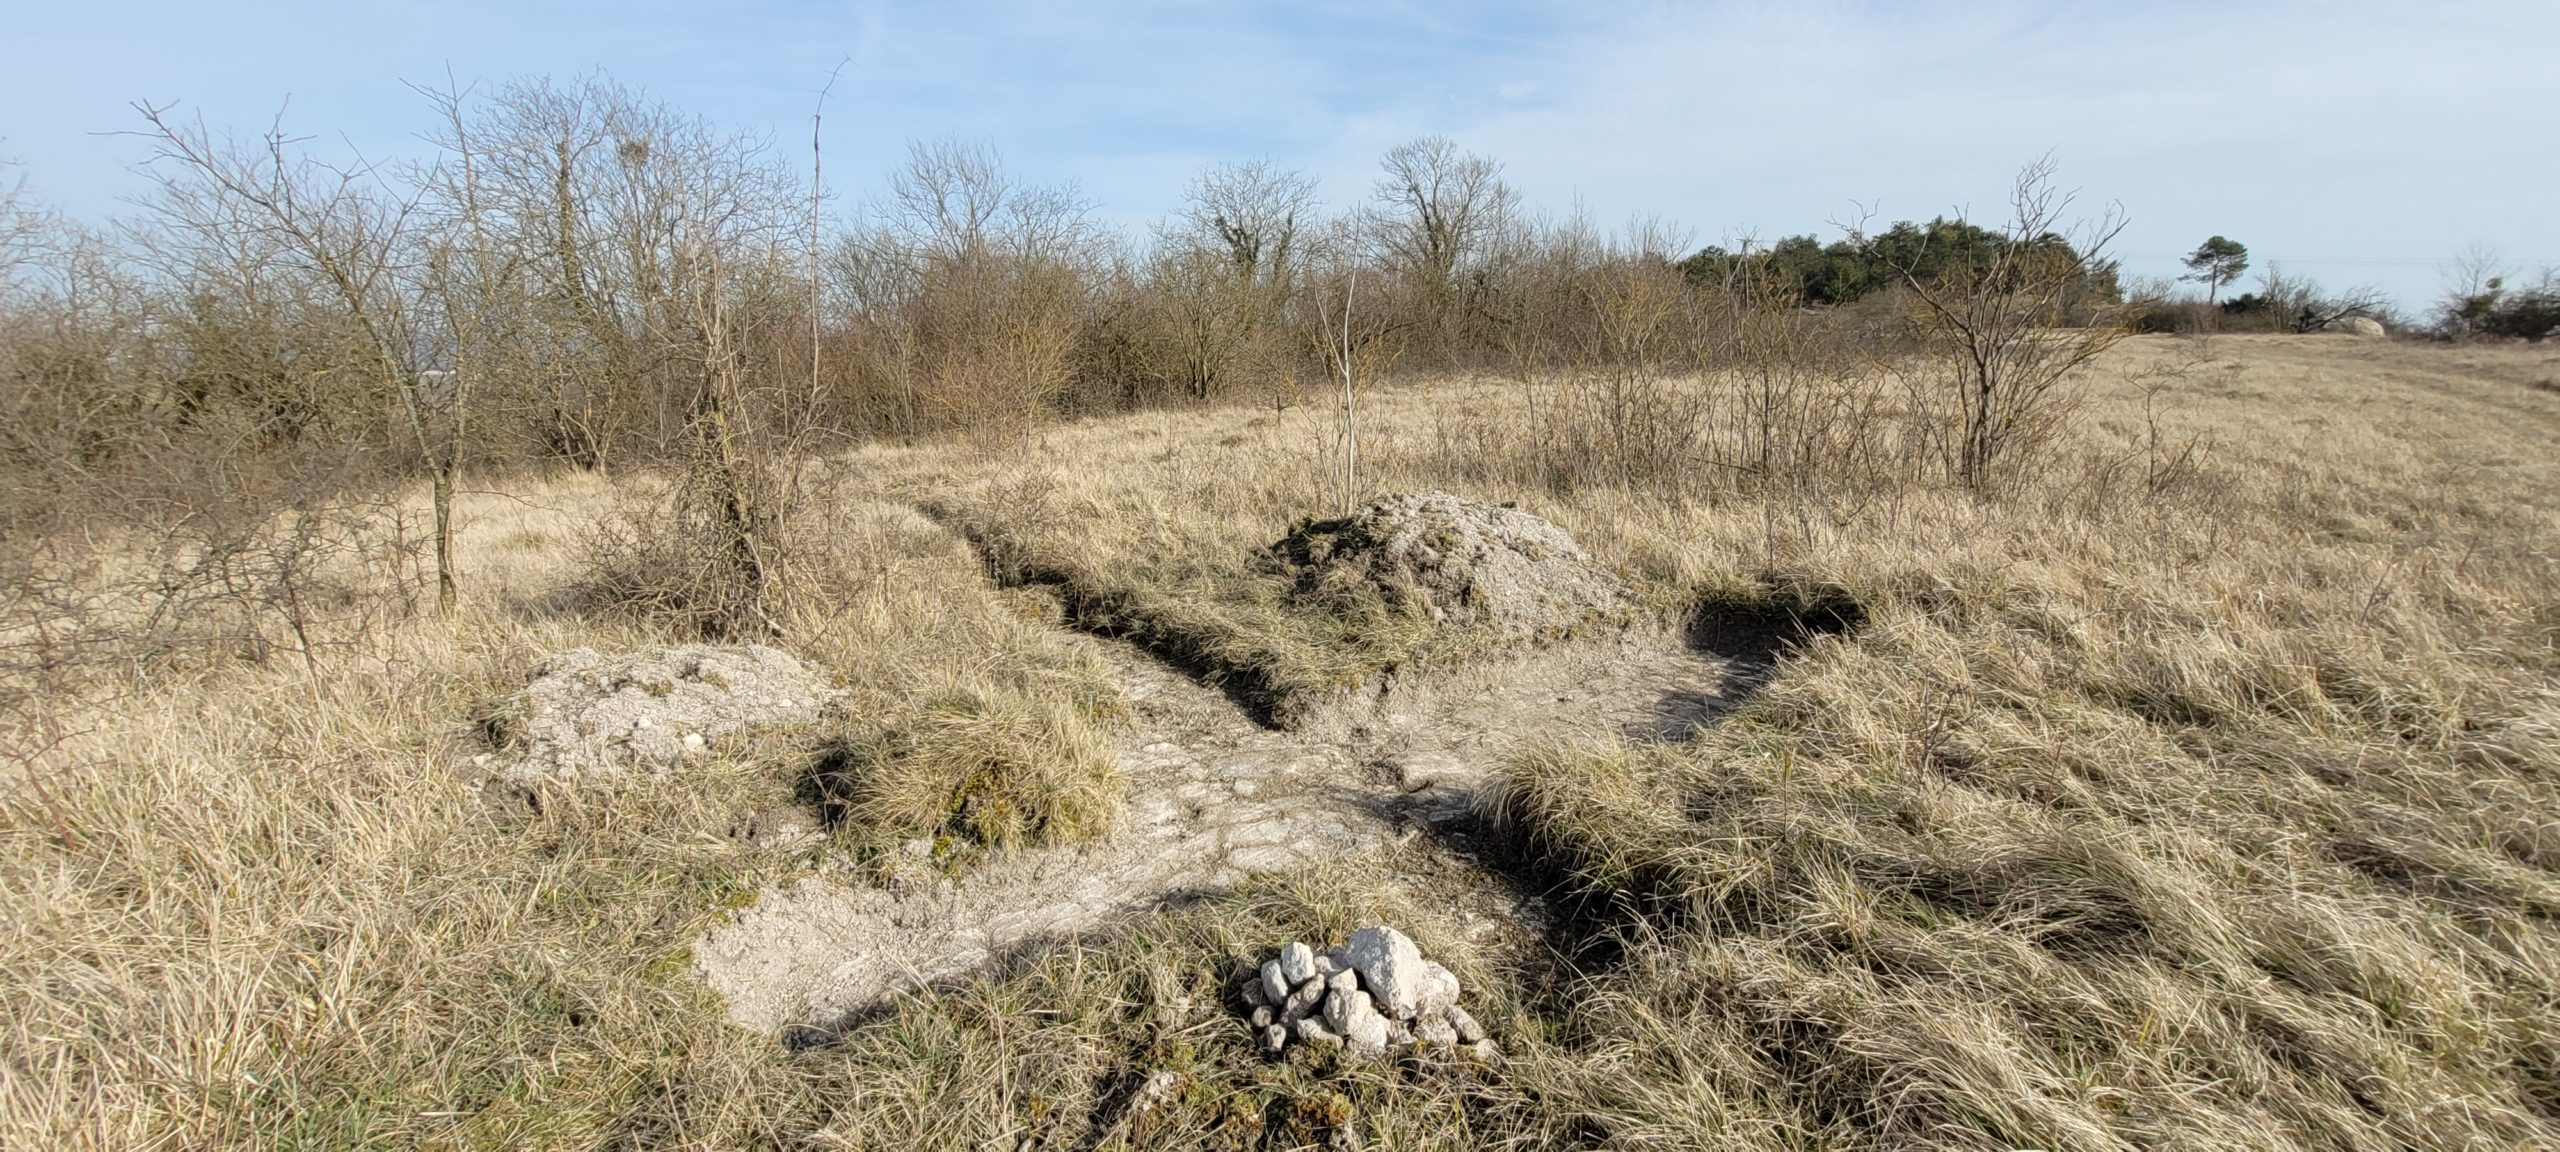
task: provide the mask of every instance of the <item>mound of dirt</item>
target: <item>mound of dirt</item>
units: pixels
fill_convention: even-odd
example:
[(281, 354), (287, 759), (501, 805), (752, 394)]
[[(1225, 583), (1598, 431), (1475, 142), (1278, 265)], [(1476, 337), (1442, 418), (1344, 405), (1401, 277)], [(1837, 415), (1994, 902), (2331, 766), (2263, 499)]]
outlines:
[(1624, 612), (1633, 600), (1621, 581), (1594, 564), (1569, 534), (1551, 522), (1513, 508), (1435, 493), (1389, 495), (1375, 500), (1351, 517), (1305, 523), (1273, 547), (1274, 554), (1295, 572), (1300, 589), (1313, 592), (1359, 582), (1374, 586), (1392, 607), (1425, 615), (1438, 624), (1481, 630), (1504, 642), (1567, 635), (1594, 619)]
[(501, 775), (517, 784), (605, 779), (633, 772), (663, 772), (684, 758), (754, 727), (815, 720), (842, 696), (826, 679), (786, 653), (763, 645), (690, 645), (606, 656), (585, 648), (560, 653), (498, 712), (495, 722), (508, 758)]

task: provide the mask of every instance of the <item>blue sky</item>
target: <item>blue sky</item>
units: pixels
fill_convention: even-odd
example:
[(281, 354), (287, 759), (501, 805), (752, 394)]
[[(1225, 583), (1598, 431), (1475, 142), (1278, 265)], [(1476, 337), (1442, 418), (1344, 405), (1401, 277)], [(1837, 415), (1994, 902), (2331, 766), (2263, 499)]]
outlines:
[(2135, 273), (2174, 273), (2174, 255), (2217, 232), (2334, 287), (2372, 283), (2417, 306), (2438, 292), (2440, 266), (2469, 244), (2492, 245), (2518, 266), (2560, 262), (2559, 4), (2553, 0), (2005, 2), (1415, 3), (1176, 4), (904, 3), (171, 3), (17, 3), (0, 82), (0, 155), (21, 162), (31, 193), (84, 217), (105, 218), (141, 188), (131, 100), (176, 101), (218, 125), (259, 128), (290, 98), (289, 126), (376, 155), (416, 152), (428, 111), (401, 83), (606, 71), (728, 125), (766, 130), (803, 154), (812, 99), (836, 60), (851, 57), (826, 119), (829, 186), (850, 204), (870, 194), (910, 138), (954, 135), (993, 143), (1022, 177), (1076, 181), (1106, 219), (1136, 226), (1176, 205), (1185, 180), (1209, 161), (1266, 156), (1312, 174), (1336, 206), (1365, 197), (1378, 153), (1420, 133), (1443, 133), (1502, 160), (1532, 207), (1562, 212), (1578, 204), (1603, 224), (1659, 213), (1702, 242), (1816, 231), (1869, 205), (1884, 219), (1996, 209), (2011, 173), (2049, 151), (2090, 204), (2120, 200), (2133, 221), (2117, 247)]

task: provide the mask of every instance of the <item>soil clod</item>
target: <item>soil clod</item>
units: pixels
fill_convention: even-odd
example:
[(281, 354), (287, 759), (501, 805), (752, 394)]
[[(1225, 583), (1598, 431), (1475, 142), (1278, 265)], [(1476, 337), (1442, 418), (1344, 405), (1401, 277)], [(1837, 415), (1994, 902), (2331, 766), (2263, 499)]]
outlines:
[(1346, 518), (1305, 522), (1272, 548), (1273, 554), (1295, 577), (1302, 595), (1319, 597), (1350, 588), (1372, 587), (1391, 607), (1447, 627), (1477, 630), (1503, 642), (1550, 638), (1573, 633), (1596, 620), (1624, 617), (1635, 601), (1623, 583), (1593, 562), (1568, 532), (1547, 520), (1511, 507), (1434, 493), (1383, 496)]

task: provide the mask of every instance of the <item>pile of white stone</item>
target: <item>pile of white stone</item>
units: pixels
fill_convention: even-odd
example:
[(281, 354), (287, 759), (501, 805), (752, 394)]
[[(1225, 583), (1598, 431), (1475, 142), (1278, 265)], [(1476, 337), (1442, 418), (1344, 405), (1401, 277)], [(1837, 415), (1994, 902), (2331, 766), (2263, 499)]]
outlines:
[(1498, 1054), (1481, 1025), (1458, 1003), (1461, 987), (1450, 970), (1424, 958), (1413, 941), (1393, 928), (1361, 928), (1341, 947), (1319, 954), (1302, 941), (1289, 943), (1243, 989), (1254, 1026), (1266, 1051), (1277, 1055), (1292, 1041), (1324, 1047), (1341, 1047), (1354, 1057), (1370, 1058), (1419, 1043), (1469, 1051), (1488, 1061)]
[(554, 655), (531, 682), (500, 709), (501, 752), (481, 763), (504, 759), (499, 775), (514, 783), (603, 781), (638, 773), (658, 774), (752, 729), (816, 721), (845, 696), (822, 674), (780, 650), (760, 645), (721, 646), (700, 644), (606, 655), (583, 647)]

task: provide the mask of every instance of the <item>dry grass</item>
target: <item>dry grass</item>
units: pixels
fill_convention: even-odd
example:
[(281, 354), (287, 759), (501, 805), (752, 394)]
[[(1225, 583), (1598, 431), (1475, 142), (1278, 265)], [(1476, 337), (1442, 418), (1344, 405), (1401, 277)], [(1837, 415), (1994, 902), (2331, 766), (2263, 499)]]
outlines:
[(1029, 843), (1046, 846), (1108, 834), (1120, 807), (1119, 781), (1109, 740), (1074, 702), (961, 689), (929, 698), (900, 724), (876, 730), (837, 749), (819, 780), (851, 834), (869, 839), (957, 836), (973, 847), (1008, 849)]
[[(1470, 950), (1442, 901), (1380, 860), (1336, 886), (1287, 881), (1134, 920), (1103, 940), (1023, 958), (798, 1054), (731, 1028), (686, 971), (686, 942), (757, 887), (858, 854), (853, 840), (785, 854), (728, 836), (742, 814), (790, 799), (811, 750), (795, 740), (645, 787), (500, 821), (470, 795), (468, 722), (552, 648), (652, 642), (647, 623), (580, 606), (584, 531), (611, 502), (600, 484), (563, 480), (464, 503), (462, 616), (339, 615), (329, 663), (207, 668), (65, 717), (71, 739), (32, 762), (0, 825), (1, 1143), (13, 1147), (974, 1147), (1032, 1134), (1110, 1146), (1293, 1147), (1347, 1119), (1377, 1146), (2506, 1148), (2560, 1145), (2560, 421), (2549, 352), (2221, 336), (2204, 364), (2167, 339), (2121, 346), (2089, 377), (2084, 443), (1999, 503), (1932, 488), (1775, 496), (1553, 488), (1486, 449), (1526, 418), (1518, 386), (1462, 381), (1381, 393), (1363, 406), (1377, 485), (1513, 500), (1566, 526), (1665, 603), (1838, 589), (1865, 609), (1860, 631), (1813, 642), (1738, 716), (1688, 748), (1552, 748), (1513, 766), (1497, 808), (1552, 881), (1593, 898), (1583, 924), (1624, 938), (1555, 975), (1516, 953)], [(1028, 593), (989, 590), (971, 550), (892, 498), (937, 505), (1025, 573), (1067, 573), (1069, 610), (1313, 692), (1415, 642), (1255, 588), (1251, 553), (1330, 505), (1321, 413), (1216, 410), (1054, 429), (1032, 463), (936, 448), (871, 448), (847, 458), (815, 538), (836, 557), (787, 601), (788, 644), (839, 674), (879, 739), (901, 730), (935, 772), (894, 817), (948, 828), (954, 764), (1091, 764), (1115, 703), (1103, 668), (1057, 635)], [(1216, 996), (1232, 969), (1278, 938), (1399, 920), (1481, 991), (1513, 1060), (1501, 1070), (1264, 1065)], [(1119, 1111), (1138, 1077), (1179, 1072), (1177, 1104), (1141, 1119)], [(2193, 468), (2153, 484), (2156, 445), (2210, 439)], [(1089, 791), (1036, 783), (1080, 816), (1099, 819)]]

